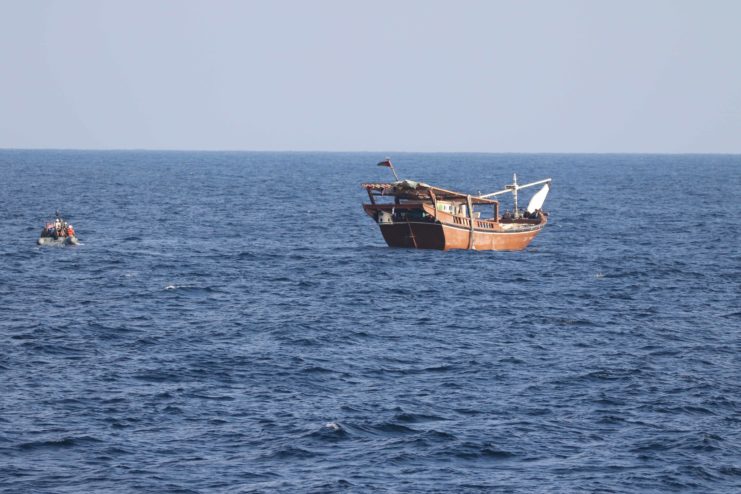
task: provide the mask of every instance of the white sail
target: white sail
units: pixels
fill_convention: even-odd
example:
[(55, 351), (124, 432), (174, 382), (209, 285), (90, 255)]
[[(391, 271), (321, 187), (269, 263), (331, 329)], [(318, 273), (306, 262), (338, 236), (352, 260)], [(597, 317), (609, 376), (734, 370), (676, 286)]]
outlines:
[(537, 193), (533, 195), (527, 207), (527, 212), (533, 214), (536, 210), (541, 209), (548, 194), (549, 190), (549, 185), (547, 182)]

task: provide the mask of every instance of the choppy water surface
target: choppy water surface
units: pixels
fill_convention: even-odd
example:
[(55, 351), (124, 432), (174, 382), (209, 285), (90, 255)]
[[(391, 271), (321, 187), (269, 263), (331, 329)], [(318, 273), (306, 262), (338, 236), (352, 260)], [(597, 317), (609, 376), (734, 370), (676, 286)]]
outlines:
[[(621, 492), (654, 491), (730, 492), (741, 489), (741, 234), (741, 156), (545, 155), (392, 155), (402, 176), (470, 192), (497, 190), (516, 171), (521, 182), (552, 176), (555, 184), (546, 204), (552, 221), (525, 252), (515, 253), (387, 249), (376, 226), (363, 214), (360, 182), (387, 179), (388, 170), (373, 166), (383, 155), (362, 154), (0, 151), (0, 215), (5, 233), (0, 248), (0, 491), (5, 492)], [(42, 225), (57, 207), (70, 218), (84, 245), (74, 248), (40, 248), (34, 244)]]

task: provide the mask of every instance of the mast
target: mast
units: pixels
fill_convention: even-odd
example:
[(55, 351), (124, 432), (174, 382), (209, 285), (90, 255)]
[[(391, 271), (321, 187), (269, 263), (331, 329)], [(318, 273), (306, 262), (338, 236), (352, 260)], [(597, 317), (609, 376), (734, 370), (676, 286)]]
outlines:
[(550, 184), (553, 179), (549, 178), (521, 185), (520, 186), (517, 182), (516, 172), (513, 176), (513, 183), (504, 187), (506, 189), (483, 195), (479, 195), (478, 198), (484, 199), (507, 193), (512, 193), (514, 200), (514, 217), (515, 219), (519, 218), (518, 199), (518, 190), (521, 189), (545, 183)]
[(506, 186), (507, 189), (511, 189), (514, 197), (514, 217), (516, 220), (519, 216), (518, 203), (518, 187), (516, 173), (513, 173), (513, 184)]
[(478, 198), (484, 199), (507, 193), (512, 193), (516, 194), (517, 190), (545, 183), (549, 183), (553, 180), (550, 178), (542, 180), (525, 184), (524, 185), (514, 184), (506, 186), (504, 190), (502, 190), (491, 193), (478, 196)]

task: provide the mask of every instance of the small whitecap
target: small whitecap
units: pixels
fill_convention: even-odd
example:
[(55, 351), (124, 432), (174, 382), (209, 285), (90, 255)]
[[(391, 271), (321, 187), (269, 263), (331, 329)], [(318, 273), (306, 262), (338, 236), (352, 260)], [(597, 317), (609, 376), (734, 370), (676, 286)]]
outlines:
[(604, 278), (605, 275), (603, 273), (599, 272), (595, 275), (596, 280), (597, 279), (601, 279)]
[(186, 289), (195, 288), (194, 285), (184, 284), (171, 284), (166, 286), (164, 289), (167, 290)]
[(324, 427), (331, 430), (335, 431), (339, 431), (341, 428), (341, 427), (338, 423), (334, 422), (327, 422)]

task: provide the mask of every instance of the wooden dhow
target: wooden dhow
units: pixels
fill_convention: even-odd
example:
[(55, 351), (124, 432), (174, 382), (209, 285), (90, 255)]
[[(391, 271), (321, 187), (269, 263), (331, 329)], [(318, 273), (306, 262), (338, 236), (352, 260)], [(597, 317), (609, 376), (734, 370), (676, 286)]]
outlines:
[[(386, 159), (377, 165), (390, 167), (396, 180), (390, 183), (365, 183), (361, 185), (367, 191), (370, 203), (363, 205), (366, 213), (376, 221), (387, 244), (392, 247), (398, 247), (445, 250), (456, 249), (511, 251), (524, 250), (546, 224), (548, 216), (541, 208), (550, 189), (551, 178), (520, 185), (515, 174), (512, 183), (502, 190), (482, 195), (465, 194), (410, 180), (400, 180), (390, 160)], [(524, 210), (518, 208), (518, 190), (543, 184), (542, 188), (533, 196)], [(499, 201), (493, 198), (504, 194), (513, 194), (513, 210), (501, 213)]]

